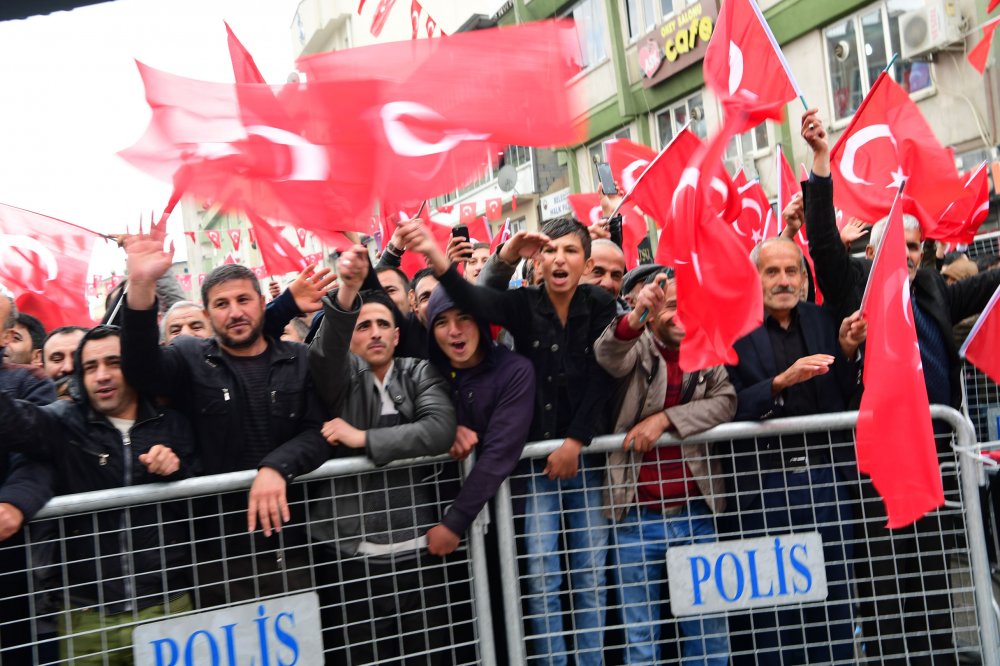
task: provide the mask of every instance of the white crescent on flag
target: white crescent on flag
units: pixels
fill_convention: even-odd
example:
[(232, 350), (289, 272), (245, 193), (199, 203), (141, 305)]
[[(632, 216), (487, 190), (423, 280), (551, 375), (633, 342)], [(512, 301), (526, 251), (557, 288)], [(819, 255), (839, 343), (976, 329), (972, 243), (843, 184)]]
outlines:
[(591, 208), (589, 212), (589, 219), (591, 226), (598, 224), (600, 222), (602, 211), (600, 205)]
[(842, 176), (849, 182), (861, 185), (871, 185), (871, 183), (859, 177), (855, 172), (855, 163), (857, 151), (870, 142), (880, 138), (889, 138), (895, 149), (897, 145), (888, 124), (875, 124), (861, 129), (855, 132), (846, 140), (844, 152), (839, 166)]
[(633, 189), (638, 179), (642, 172), (649, 164), (649, 160), (635, 160), (623, 169), (622, 174), (622, 186), (627, 192)]
[(679, 197), (685, 188), (696, 189), (700, 176), (700, 169), (693, 167), (687, 167), (682, 173), (682, 175), (673, 194), (671, 205), (672, 210), (676, 215), (676, 207)]
[(744, 60), (743, 53), (733, 41), (730, 41), (729, 48), (729, 79), (728, 83), (730, 96), (735, 95), (742, 83), (744, 68)]
[(427, 142), (414, 135), (403, 120), (404, 116), (430, 121), (447, 122), (445, 117), (424, 105), (408, 101), (386, 103), (381, 109), (380, 114), (385, 135), (393, 151), (398, 155), (406, 157), (425, 157), (445, 153), (453, 149), (464, 141), (481, 141), (489, 138), (489, 134), (474, 133), (468, 130), (447, 130), (441, 139), (433, 143)]
[(246, 128), (248, 135), (258, 136), (274, 143), (283, 145), (288, 147), (291, 157), (291, 167), (289, 173), (275, 179), (282, 181), (322, 181), (326, 180), (330, 172), (328, 159), (325, 150), (320, 146), (310, 142), (300, 135), (278, 128), (267, 126), (250, 126)]
[(24, 250), (34, 253), (41, 259), (45, 266), (47, 276), (44, 280), (49, 281), (55, 280), (58, 275), (58, 263), (53, 253), (40, 242), (36, 239), (26, 235), (0, 234), (0, 254), (6, 249), (13, 250)]

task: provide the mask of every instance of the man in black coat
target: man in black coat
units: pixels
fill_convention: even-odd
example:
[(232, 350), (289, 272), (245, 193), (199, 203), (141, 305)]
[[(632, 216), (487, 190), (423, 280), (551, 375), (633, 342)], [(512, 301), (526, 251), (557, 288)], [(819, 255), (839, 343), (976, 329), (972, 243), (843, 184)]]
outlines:
[[(0, 449), (17, 451), (52, 464), (56, 469), (55, 490), (62, 495), (185, 478), (191, 471), (194, 442), (189, 423), (177, 412), (157, 408), (148, 398), (140, 397), (122, 376), (118, 327), (100, 326), (87, 333), (76, 353), (75, 372), (83, 396), (78, 400), (59, 400), (42, 407), (0, 392)], [(63, 521), (62, 563), (64, 615), (60, 619), (60, 633), (64, 636), (63, 658), (119, 652), (131, 656), (129, 632), (120, 630), (132, 623), (192, 609), (189, 594), (190, 580), (186, 570), (188, 541), (180, 507), (168, 504), (139, 506), (70, 516)]]
[[(853, 463), (853, 446), (830, 446), (840, 440), (825, 432), (734, 442), (732, 483), (739, 512), (727, 522), (744, 538), (816, 531), (822, 536), (828, 591), (826, 607), (753, 612), (752, 634), (742, 631), (739, 616), (730, 617), (734, 663), (761, 664), (829, 663), (852, 660), (854, 647), (849, 586), (853, 512), (845, 483)], [(824, 309), (799, 299), (806, 269), (802, 253), (793, 241), (776, 237), (757, 246), (752, 254), (759, 271), (764, 295), (765, 323), (734, 344), (740, 363), (728, 369), (738, 397), (737, 422), (843, 411), (857, 381), (857, 351), (867, 332), (858, 312), (838, 324)]]
[[(874, 597), (874, 603), (861, 604), (868, 655), (904, 660), (907, 653), (935, 651), (939, 656), (911, 657), (911, 663), (935, 663), (942, 658), (953, 664), (952, 631), (945, 550), (965, 548), (955, 540), (957, 532), (952, 516), (938, 512), (926, 516), (910, 527), (886, 531), (884, 505), (869, 483), (861, 485), (864, 496), (865, 539), (870, 558), (859, 558), (858, 582), (862, 597)], [(904, 227), (915, 326), (929, 401), (958, 408), (962, 400), (960, 380), (961, 363), (952, 330), (954, 323), (982, 311), (1000, 282), (1000, 270), (994, 269), (948, 286), (934, 268), (921, 268), (923, 235), (918, 219), (905, 214)], [(829, 150), (825, 129), (815, 110), (802, 117), (801, 134), (814, 152), (812, 175), (803, 185), (803, 206), (783, 216), (790, 226), (805, 223), (818, 284), (827, 306), (840, 316), (859, 307), (885, 220), (878, 222), (871, 231), (865, 259), (852, 257), (841, 242), (836, 224)], [(957, 464), (944, 424), (934, 424), (940, 462)], [(943, 477), (946, 498), (958, 500), (958, 476), (954, 470)]]
[[(201, 607), (306, 588), (310, 585), (305, 529), (299, 525), (272, 541), (253, 534), (259, 521), (265, 538), (278, 531), (292, 518), (286, 487), (296, 477), (313, 470), (329, 458), (329, 448), (320, 433), (323, 411), (311, 385), (306, 348), (302, 344), (270, 339), (264, 335), (265, 307), (257, 277), (243, 265), (225, 265), (212, 270), (202, 286), (202, 298), (215, 338), (205, 339), (183, 336), (168, 346), (159, 346), (155, 289), (156, 279), (170, 268), (172, 256), (162, 251), (162, 241), (136, 237), (125, 241), (130, 286), (123, 309), (122, 357), (125, 376), (138, 390), (166, 397), (190, 418), (197, 436), (199, 457), (206, 475), (257, 468), (257, 476), (250, 490), (245, 522), (238, 517), (243, 507), (239, 497), (223, 497), (221, 518), (217, 502), (205, 507), (206, 518), (200, 530), (200, 581), (222, 585), (202, 585), (199, 594)], [(225, 551), (221, 550), (220, 536), (225, 536)]]

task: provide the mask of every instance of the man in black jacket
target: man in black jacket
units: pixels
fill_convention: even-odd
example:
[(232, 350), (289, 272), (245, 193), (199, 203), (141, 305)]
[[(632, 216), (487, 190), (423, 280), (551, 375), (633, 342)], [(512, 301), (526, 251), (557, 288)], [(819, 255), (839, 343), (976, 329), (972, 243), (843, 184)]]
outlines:
[[(337, 478), (332, 483), (334, 498), (320, 501), (312, 514), (320, 559), (331, 563), (322, 570), (324, 605), (332, 616), (326, 626), (344, 626), (343, 631), (327, 631), (327, 649), (349, 649), (352, 664), (400, 658), (433, 663), (449, 663), (441, 651), (449, 645), (449, 626), (468, 614), (449, 607), (441, 561), (426, 554), (428, 529), (440, 521), (437, 496), (438, 475), (433, 467), (419, 466)], [(455, 414), (442, 376), (425, 360), (393, 357), (400, 337), (387, 296), (381, 290), (359, 291), (370, 269), (366, 248), (359, 246), (340, 255), (340, 289), (324, 300), (324, 319), (310, 349), (310, 364), (330, 420), (323, 425), (323, 433), (337, 457), (365, 455), (379, 466), (404, 459), (445, 453), (455, 442)], [(348, 661), (336, 651), (329, 662)]]
[[(950, 606), (945, 551), (962, 547), (955, 542), (956, 526), (950, 515), (930, 514), (906, 529), (885, 530), (884, 506), (870, 484), (863, 484), (866, 539), (871, 571), (858, 570), (861, 595), (875, 598), (874, 604), (861, 605), (869, 654), (904, 661), (906, 653), (934, 651), (942, 658), (953, 653)], [(1000, 270), (992, 270), (948, 286), (937, 270), (921, 267), (923, 233), (916, 218), (906, 215), (904, 225), (915, 326), (929, 402), (959, 407), (962, 399), (959, 377), (961, 364), (951, 327), (966, 317), (982, 311), (1000, 282)], [(884, 232), (885, 220), (874, 225), (864, 259), (851, 257), (839, 238), (835, 214), (829, 150), (825, 129), (815, 110), (804, 113), (800, 132), (814, 152), (812, 175), (803, 185), (803, 205), (784, 216), (788, 225), (801, 225), (804, 218), (817, 281), (826, 305), (840, 316), (859, 308), (880, 234)], [(949, 438), (940, 435), (937, 439), (940, 462), (956, 464)], [(957, 499), (957, 472), (943, 474), (946, 498)], [(934, 655), (915, 658), (934, 664)], [(938, 436), (948, 429), (935, 423)]]
[[(120, 341), (117, 327), (100, 326), (87, 333), (76, 353), (75, 370), (83, 394), (79, 401), (57, 401), (42, 407), (0, 393), (0, 444), (6, 451), (20, 451), (53, 464), (57, 469), (55, 487), (57, 494), (69, 494), (184, 478), (190, 472), (194, 443), (188, 422), (177, 412), (157, 408), (150, 400), (142, 397), (125, 381), (120, 368)], [(60, 596), (66, 606), (60, 621), (64, 658), (74, 657), (77, 663), (101, 662), (102, 655), (119, 653), (131, 656), (130, 632), (120, 630), (134, 623), (192, 609), (187, 571), (187, 541), (182, 515), (176, 505), (146, 505), (77, 515), (64, 519), (61, 568), (66, 592)]]
[[(287, 592), (310, 585), (305, 535), (302, 527), (285, 532), (277, 543), (252, 534), (259, 521), (265, 537), (282, 530), (282, 524), (291, 518), (286, 488), (291, 480), (320, 466), (329, 456), (329, 448), (320, 434), (321, 407), (313, 391), (305, 346), (264, 337), (264, 300), (258, 280), (248, 268), (229, 264), (213, 269), (202, 286), (202, 299), (215, 335), (212, 340), (181, 336), (169, 346), (160, 346), (156, 317), (155, 280), (170, 268), (172, 257), (162, 250), (162, 241), (136, 237), (126, 240), (130, 286), (123, 314), (122, 356), (125, 375), (138, 390), (164, 396), (190, 417), (197, 437), (199, 457), (206, 475), (257, 468), (256, 478), (251, 488), (245, 522), (239, 521), (237, 498), (224, 497), (222, 517), (218, 517), (218, 506), (205, 507), (215, 517), (202, 525), (206, 530), (199, 555), (204, 571), (199, 571), (200, 580), (224, 585), (201, 586), (200, 606)], [(225, 536), (225, 551), (220, 550), (219, 536)], [(226, 552), (230, 560), (223, 563), (220, 552)]]
[[(752, 614), (753, 634), (743, 633), (742, 616), (730, 617), (734, 664), (770, 664), (839, 663), (854, 656), (849, 585), (853, 511), (845, 484), (854, 465), (852, 447), (828, 432), (733, 442), (732, 483), (739, 511), (728, 519), (729, 529), (745, 538), (779, 535), (794, 531), (818, 531), (822, 536), (828, 591), (826, 608), (768, 610)], [(757, 245), (751, 257), (757, 265), (764, 294), (765, 323), (734, 343), (740, 364), (728, 368), (738, 401), (735, 421), (749, 421), (843, 411), (857, 383), (857, 350), (866, 335), (866, 325), (856, 312), (839, 324), (822, 308), (800, 300), (805, 268), (803, 256), (795, 243), (779, 236)]]

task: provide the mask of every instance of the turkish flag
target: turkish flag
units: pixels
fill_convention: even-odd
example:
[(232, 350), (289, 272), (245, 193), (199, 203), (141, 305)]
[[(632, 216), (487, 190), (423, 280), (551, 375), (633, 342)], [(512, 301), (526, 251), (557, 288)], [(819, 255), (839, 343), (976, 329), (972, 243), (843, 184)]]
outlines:
[[(579, 49), (574, 26), (568, 21), (540, 21), (504, 28), (461, 33), (444, 40), (409, 40), (310, 55), (296, 62), (312, 87), (315, 83), (357, 79), (378, 81), (381, 89), (380, 102), (362, 113), (379, 139), (376, 187), (378, 194), (402, 201), (425, 200), (454, 191), (482, 175), (490, 158), (506, 145), (541, 146), (575, 145), (584, 139), (585, 129), (579, 122), (583, 107), (567, 86), (579, 69), (572, 64), (572, 55)], [(331, 89), (338, 95), (310, 108), (311, 114), (328, 117), (324, 124), (336, 124), (345, 112), (340, 106), (341, 91)], [(489, 73), (490, 95), (482, 94), (483, 75)], [(497, 53), (504, 54), (504, 67), (496, 67)]]
[(212, 244), (216, 249), (221, 249), (221, 233), (217, 230), (205, 230), (206, 235)]
[[(739, 361), (732, 344), (760, 325), (763, 319), (763, 301), (758, 272), (732, 227), (717, 214), (710, 197), (713, 181), (727, 143), (745, 123), (746, 114), (733, 113), (729, 115), (720, 132), (687, 163), (676, 189), (664, 191), (673, 193), (672, 222), (663, 232), (660, 244), (668, 243), (672, 254), (677, 286), (678, 317), (687, 331), (680, 348), (680, 366), (686, 373), (722, 364), (734, 364)], [(657, 168), (654, 160), (646, 174)]]
[(1000, 287), (999, 285), (989, 302), (970, 332), (960, 351), (961, 356), (965, 358), (986, 374), (996, 383), (1000, 384), (1000, 308), (995, 307), (1000, 299)]
[(612, 139), (605, 143), (607, 158), (614, 179), (624, 190), (623, 194), (633, 189), (642, 173), (655, 158), (657, 153), (650, 147), (635, 143), (627, 139)]
[(0, 282), (13, 292), (18, 308), (38, 318), (48, 331), (65, 325), (93, 325), (85, 295), (89, 262), (97, 234), (67, 222), (16, 207), (0, 204)]
[[(738, 219), (730, 224), (748, 254), (758, 244), (766, 238), (774, 236), (776, 225), (775, 216), (770, 201), (757, 179), (744, 183), (738, 190), (741, 200), (742, 213)], [(744, 175), (742, 180), (746, 180)]]
[[(253, 209), (255, 213), (307, 227), (320, 235), (329, 230), (364, 230), (369, 219), (373, 188), (376, 138), (364, 114), (377, 106), (379, 83), (359, 80), (285, 86), (277, 98), (273, 88), (260, 84), (223, 84), (186, 79), (137, 63), (152, 111), (151, 123), (136, 144), (118, 154), (136, 167), (201, 200), (215, 202), (227, 210)], [(317, 105), (328, 104), (332, 98), (339, 99), (337, 122), (312, 112)], [(330, 165), (351, 165), (336, 170)]]
[(375, 12), (370, 29), (371, 33), (374, 37), (379, 37), (383, 29), (389, 14), (395, 3), (395, 0), (380, 0)]
[(192, 244), (197, 243), (196, 232), (192, 231), (184, 231), (184, 233), (190, 240)]
[(964, 184), (957, 172), (952, 151), (941, 146), (917, 106), (902, 88), (884, 72), (878, 78), (854, 115), (849, 125), (831, 151), (831, 165), (836, 206), (852, 217), (874, 223), (885, 217), (891, 208), (900, 184), (905, 180), (908, 185), (903, 195), (908, 209), (920, 219), (924, 233), (934, 237), (934, 227), (948, 205), (962, 196)]
[(239, 262), (236, 256), (230, 251), (225, 258), (223, 263), (224, 265), (231, 264), (238, 264)]
[(438, 206), (437, 210), (442, 213), (451, 214), (454, 208), (453, 204), (448, 205), (444, 205)]
[(491, 254), (494, 254), (499, 246), (508, 241), (512, 235), (510, 227), (510, 218), (507, 218), (504, 223), (499, 232), (494, 235), (491, 244)]
[(239, 250), (240, 241), (241, 237), (241, 229), (228, 229), (227, 232), (231, 240), (234, 250), (237, 251)]
[(359, 4), (358, 6), (357, 13), (360, 15), (366, 2), (366, 0), (359, 0)]
[(304, 229), (296, 226), (295, 231), (301, 248), (305, 248), (306, 242), (306, 237), (307, 231)]
[(257, 243), (253, 228), (251, 227), (247, 229), (247, 234), (250, 241), (253, 247), (256, 248)]
[(433, 37), (437, 25), (433, 18), (428, 15), (425, 24), (425, 28), (427, 37), (429, 38)]
[(706, 85), (723, 101), (724, 115), (727, 119), (733, 113), (727, 108), (727, 101), (738, 96), (743, 98), (739, 115), (745, 124), (737, 129), (737, 133), (745, 132), (766, 118), (782, 120), (784, 104), (802, 95), (784, 57), (767, 23), (754, 0), (723, 0), (718, 19), (704, 56), (703, 69)]
[(255, 275), (259, 280), (263, 280), (267, 275), (267, 269), (263, 266), (258, 266), (251, 269)]
[(476, 242), (484, 242), (488, 243), (492, 241), (493, 235), (489, 224), (485, 217), (478, 217), (471, 224), (467, 225), (469, 232), (471, 241)]
[(422, 8), (418, 0), (412, 0), (411, 5), (411, 11), (412, 33), (411, 39), (417, 39), (418, 35), (418, 30), (419, 20), (422, 10)]
[(258, 248), (265, 266), (271, 275), (281, 275), (292, 272), (299, 272), (308, 264), (298, 250), (276, 229), (272, 225), (255, 213), (249, 210), (244, 210), (247, 216), (253, 226), (258, 243)]
[(967, 245), (972, 243), (978, 230), (989, 214), (989, 177), (986, 161), (968, 177), (962, 197), (950, 204), (939, 219), (935, 231), (935, 237), (943, 242)]
[(592, 226), (600, 221), (602, 214), (600, 203), (600, 194), (596, 193), (575, 193), (567, 195), (567, 201), (571, 208), (575, 217), (584, 224), (588, 226)]
[(511, 205), (512, 211), (516, 211), (517, 209), (517, 202), (516, 195), (512, 194), (511, 199)]
[(475, 202), (468, 202), (464, 203), (461, 203), (459, 208), (460, 214), (460, 223), (467, 225), (472, 224), (476, 217), (476, 206)]
[(236, 83), (262, 84), (266, 83), (264, 79), (250, 54), (236, 36), (227, 22), (225, 22), (228, 46), (233, 67)]
[(502, 216), (502, 198), (492, 198), (485, 201), (486, 217), (491, 220), (499, 220)]
[(988, 21), (982, 26), (983, 34), (981, 40), (968, 52), (967, 57), (970, 64), (982, 75), (985, 71), (994, 33), (1000, 23), (1000, 17)]
[(876, 254), (862, 303), (862, 313), (868, 324), (863, 380), (865, 388), (861, 401), (856, 430), (858, 470), (870, 476), (886, 507), (889, 528), (905, 527), (944, 503), (942, 483), (932, 426), (928, 399), (912, 311), (900, 196), (892, 208), (884, 235)]
[(990, 0), (989, 5), (988, 3), (987, 11), (988, 13), (993, 11), (999, 4), (1000, 6), (1000, 0)]
[(203, 285), (207, 277), (207, 273), (199, 273), (198, 276), (198, 284), (199, 290)]
[(190, 292), (192, 287), (192, 275), (188, 273), (178, 274), (178, 281), (184, 291)]

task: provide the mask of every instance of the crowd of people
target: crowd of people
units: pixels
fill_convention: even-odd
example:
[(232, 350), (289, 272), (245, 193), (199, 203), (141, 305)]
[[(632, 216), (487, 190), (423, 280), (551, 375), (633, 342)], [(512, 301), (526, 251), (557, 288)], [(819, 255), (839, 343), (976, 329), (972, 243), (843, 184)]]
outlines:
[[(763, 324), (736, 343), (739, 363), (684, 373), (678, 359), (685, 335), (672, 268), (646, 264), (628, 271), (614, 220), (588, 227), (571, 217), (549, 221), (538, 232), (518, 231), (492, 255), (488, 244), (455, 236), (444, 251), (419, 219), (400, 224), (373, 266), (369, 248), (361, 244), (338, 255), (335, 271), (308, 269), (268, 301), (256, 276), (243, 265), (222, 265), (207, 275), (198, 303), (165, 296), (162, 283), (173, 261), (160, 238), (126, 237), (127, 285), (109, 306), (110, 324), (45, 331), (37, 319), (16, 310), (12, 296), (0, 297), (0, 333), (5, 353), (0, 372), (0, 658), (4, 664), (74, 658), (71, 663), (99, 663), (116, 650), (131, 657), (130, 634), (115, 629), (174, 614), (319, 586), (324, 605), (324, 645), (336, 664), (405, 659), (444, 663), (453, 588), (437, 565), (456, 555), (470, 527), (510, 475), (517, 473), (519, 554), (531, 663), (606, 664), (609, 593), (617, 599), (625, 663), (663, 663), (667, 550), (682, 545), (814, 529), (822, 535), (829, 593), (824, 605), (679, 619), (676, 652), (690, 664), (854, 663), (856, 626), (862, 626), (867, 658), (896, 663), (955, 663), (943, 542), (956, 530), (938, 515), (926, 516), (911, 529), (888, 532), (876, 493), (859, 481), (849, 434), (816, 433), (733, 442), (728, 449), (684, 440), (722, 423), (841, 412), (859, 405), (866, 326), (858, 308), (884, 220), (871, 228), (866, 259), (849, 253), (862, 225), (837, 229), (825, 129), (814, 112), (803, 117), (802, 134), (814, 153), (812, 174), (783, 213), (784, 231), (753, 249), (765, 308)], [(249, 492), (195, 505), (194, 535), (183, 535), (182, 505), (144, 506), (73, 516), (62, 529), (72, 561), (63, 563), (56, 626), (34, 621), (24, 525), (52, 496), (238, 471), (257, 470)], [(941, 267), (925, 247), (917, 220), (905, 222), (913, 311), (930, 402), (959, 406), (960, 336), (1000, 284), (997, 256), (978, 269), (965, 258)], [(451, 483), (428, 465), (341, 477), (315, 494), (292, 482), (330, 459), (363, 455), (376, 465), (444, 454), (461, 461), (475, 451), (475, 463), (462, 484)], [(622, 448), (608, 455), (587, 451), (593, 438), (624, 432)], [(527, 441), (562, 442), (544, 459), (520, 462)], [(428, 267), (410, 277), (399, 268), (403, 253), (422, 254)], [(815, 274), (792, 236), (805, 225)], [(854, 595), (867, 584), (873, 603), (858, 609)], [(191, 538), (197, 543), (197, 590), (191, 570)], [(823, 306), (810, 302), (811, 284), (823, 293)], [(677, 443), (656, 446), (665, 433)]]

